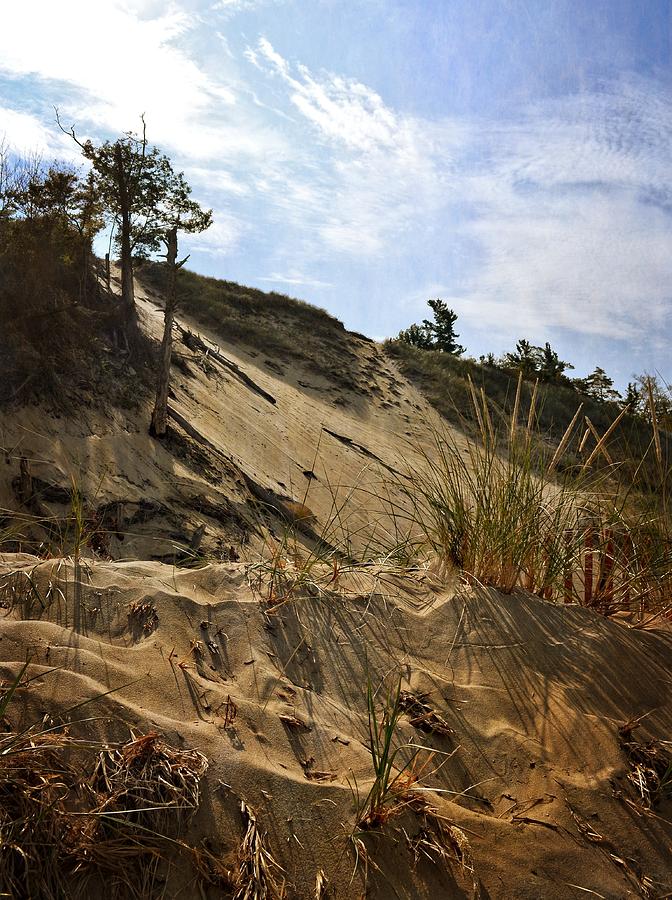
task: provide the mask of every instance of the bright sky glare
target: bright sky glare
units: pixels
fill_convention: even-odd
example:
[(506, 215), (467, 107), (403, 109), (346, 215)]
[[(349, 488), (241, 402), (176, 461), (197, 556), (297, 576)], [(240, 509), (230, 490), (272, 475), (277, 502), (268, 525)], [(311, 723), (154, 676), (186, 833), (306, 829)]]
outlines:
[(600, 364), (622, 388), (634, 372), (657, 371), (672, 381), (668, 350), (672, 329), (672, 5), (669, 0), (171, 0), (25, 0), (4, 9), (0, 41), (0, 131), (16, 149), (76, 159), (73, 144), (55, 128), (53, 106), (84, 135), (102, 139), (136, 127), (144, 113), (150, 138), (185, 172), (197, 198), (216, 212), (213, 229), (187, 242), (196, 271), (302, 297), (335, 313), (351, 328), (381, 338), (425, 316), (427, 298), (441, 296), (459, 313), (458, 330), (469, 354), (502, 353), (523, 336), (537, 344), (548, 340), (583, 375)]

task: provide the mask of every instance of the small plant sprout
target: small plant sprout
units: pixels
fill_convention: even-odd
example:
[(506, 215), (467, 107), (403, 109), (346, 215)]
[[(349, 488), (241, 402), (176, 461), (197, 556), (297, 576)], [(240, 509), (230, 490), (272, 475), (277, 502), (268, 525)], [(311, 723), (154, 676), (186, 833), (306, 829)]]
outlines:
[[(367, 698), (369, 745), (374, 774), (374, 781), (367, 795), (361, 800), (357, 787), (357, 825), (363, 829), (373, 829), (381, 826), (405, 803), (412, 799), (412, 788), (426, 772), (436, 752), (428, 750), (428, 758), (422, 763), (419, 758), (424, 748), (412, 744), (404, 743), (395, 746), (400, 720), (404, 712), (404, 707), (401, 701), (401, 679), (399, 678), (395, 687), (388, 692), (380, 714), (376, 707), (376, 700), (370, 678), (367, 683)], [(398, 766), (397, 761), (401, 753), (408, 749), (412, 751), (409, 757)]]

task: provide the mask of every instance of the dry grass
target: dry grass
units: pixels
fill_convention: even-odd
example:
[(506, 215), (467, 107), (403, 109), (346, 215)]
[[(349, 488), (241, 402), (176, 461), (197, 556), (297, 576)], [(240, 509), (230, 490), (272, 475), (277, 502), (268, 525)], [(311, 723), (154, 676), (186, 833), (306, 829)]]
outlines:
[(623, 852), (601, 833), (568, 803), (568, 808), (581, 836), (590, 843), (598, 846), (610, 861), (622, 871), (635, 889), (637, 895), (648, 900), (657, 900), (660, 896), (652, 879), (644, 873), (638, 861)]
[(455, 736), (455, 731), (449, 725), (444, 718), (437, 713), (428, 702), (429, 694), (423, 693), (418, 696), (406, 691), (401, 691), (399, 697), (399, 706), (409, 717), (411, 725), (415, 728), (428, 733), (435, 733), (447, 736)]
[(101, 751), (91, 779), (92, 788), (105, 798), (98, 808), (98, 813), (114, 815), (147, 828), (155, 828), (164, 833), (172, 832), (179, 833), (200, 806), (200, 781), (208, 766), (207, 758), (197, 750), (178, 750), (169, 746), (156, 731), (137, 737), (120, 747), (106, 748)]
[(645, 806), (649, 809), (655, 808), (661, 801), (672, 797), (672, 742), (653, 739), (642, 741), (634, 740), (633, 733), (641, 725), (642, 717), (621, 725), (618, 730), (620, 744), (626, 755), (630, 769), (628, 779), (634, 787)]
[[(145, 898), (160, 894), (166, 867), (180, 857), (194, 869), (197, 877), (210, 883), (227, 884), (228, 872), (212, 853), (174, 838), (197, 809), (200, 801), (199, 784), (208, 762), (198, 751), (173, 749), (155, 732), (114, 747), (102, 747), (96, 742), (74, 737), (68, 727), (45, 721), (16, 732), (6, 718), (16, 691), (24, 692), (35, 678), (27, 678), (28, 662), (6, 686), (0, 702), (0, 717), (7, 730), (0, 737), (0, 890), (10, 897), (29, 897), (33, 900), (56, 900), (104, 895), (111, 898)], [(41, 670), (37, 678), (49, 674)]]
[(414, 854), (416, 863), (422, 853), (432, 862), (441, 862), (451, 868), (457, 861), (462, 879), (470, 886), (471, 900), (480, 900), (482, 892), (470, 843), (464, 831), (448, 819), (441, 815), (422, 798), (415, 798), (412, 805), (413, 810), (421, 820), (421, 828), (417, 835), (408, 842)]
[(316, 874), (315, 892), (314, 893), (315, 900), (324, 900), (326, 899), (329, 886), (328, 880), (323, 870), (319, 869)]
[(157, 864), (167, 853), (160, 835), (105, 828), (98, 800), (91, 794), (83, 768), (74, 761), (89, 748), (62, 731), (32, 729), (21, 734), (7, 733), (0, 743), (0, 840), (4, 849), (0, 856), (0, 885), (11, 896), (45, 899), (90, 896), (91, 884), (106, 884), (106, 897), (147, 897)]
[(159, 621), (158, 612), (154, 604), (148, 600), (138, 601), (131, 604), (127, 615), (129, 628), (131, 632), (136, 639), (142, 636), (147, 637), (158, 627)]
[[(606, 615), (627, 612), (634, 624), (643, 624), (672, 610), (672, 533), (666, 497), (668, 473), (662, 470), (657, 493), (648, 501), (635, 491), (629, 473), (618, 464), (594, 469), (592, 464), (598, 452), (607, 453), (607, 441), (623, 418), (620, 413), (608, 427), (579, 469), (563, 466), (563, 456), (580, 437), (578, 409), (554, 451), (537, 431), (534, 392), (524, 425), (513, 420), (500, 430), (494, 427), (486, 398), (469, 383), (480, 434), (463, 442), (448, 429), (434, 431), (433, 446), (414, 448), (422, 463), (408, 470), (406, 478), (397, 482), (411, 512), (397, 512), (402, 520), (406, 515), (408, 533), (419, 535), (415, 549), (416, 559), (438, 560), (440, 569), (460, 572), (468, 582), (490, 585), (507, 594), (519, 587), (554, 602), (578, 602)], [(661, 444), (652, 439), (651, 445), (655, 450)], [(518, 391), (513, 410), (518, 409)]]
[(265, 838), (261, 831), (255, 814), (245, 802), (241, 800), (240, 807), (246, 830), (240, 850), (238, 869), (235, 885), (236, 889), (233, 900), (283, 900), (286, 895), (282, 870), (265, 845)]

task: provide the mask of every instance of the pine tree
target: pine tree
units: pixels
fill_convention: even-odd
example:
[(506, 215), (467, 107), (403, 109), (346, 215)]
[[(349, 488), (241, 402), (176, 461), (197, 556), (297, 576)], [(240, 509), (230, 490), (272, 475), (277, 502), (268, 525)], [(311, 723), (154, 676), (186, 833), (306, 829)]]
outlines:
[(552, 382), (562, 380), (565, 371), (575, 368), (571, 364), (560, 359), (558, 353), (552, 349), (550, 344), (546, 342), (543, 348), (534, 348), (538, 350), (539, 376), (542, 381)]
[(613, 386), (613, 381), (599, 365), (592, 373), (585, 378), (573, 380), (577, 389), (601, 402), (612, 401), (620, 400), (620, 393)]
[(540, 349), (525, 339), (520, 339), (516, 344), (515, 350), (504, 355), (503, 360), (503, 364), (505, 368), (511, 369), (522, 372), (524, 378), (531, 378), (538, 374), (540, 363), (539, 353)]
[(642, 401), (642, 393), (635, 382), (629, 382), (622, 402), (622, 406), (629, 409), (630, 415), (637, 416), (641, 415)]
[(465, 352), (465, 348), (456, 342), (460, 335), (455, 333), (454, 326), (458, 316), (453, 310), (449, 309), (445, 301), (437, 298), (428, 301), (428, 305), (434, 314), (434, 323), (426, 319), (422, 323), (432, 337), (433, 349), (453, 355), (458, 356)]
[(431, 334), (424, 325), (412, 324), (406, 329), (399, 332), (397, 339), (412, 346), (418, 347), (419, 349), (428, 350), (434, 349), (434, 346)]
[(428, 300), (428, 305), (434, 313), (434, 321), (424, 319), (421, 325), (413, 324), (399, 333), (396, 339), (425, 350), (435, 350), (458, 356), (464, 352), (465, 348), (457, 343), (458, 334), (454, 330), (454, 325), (458, 315), (447, 307), (446, 303), (440, 299)]
[(667, 431), (672, 431), (672, 392), (669, 385), (656, 376), (645, 373), (635, 377), (635, 383), (638, 387), (641, 400), (641, 409), (646, 418), (650, 421), (651, 417), (649, 394), (650, 390), (656, 416), (659, 427)]

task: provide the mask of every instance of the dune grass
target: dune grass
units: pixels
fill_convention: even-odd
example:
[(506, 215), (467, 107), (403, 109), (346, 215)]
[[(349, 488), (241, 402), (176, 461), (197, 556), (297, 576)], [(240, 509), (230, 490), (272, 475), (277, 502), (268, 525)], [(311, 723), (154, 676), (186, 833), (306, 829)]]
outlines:
[(380, 716), (377, 710), (373, 688), (369, 678), (367, 685), (367, 697), (369, 748), (374, 774), (373, 783), (367, 795), (357, 801), (357, 822), (360, 827), (365, 829), (378, 827), (387, 820), (396, 807), (408, 797), (409, 787), (413, 780), (412, 776), (413, 764), (420, 750), (415, 750), (411, 758), (399, 767), (394, 764), (402, 748), (394, 744), (403, 710), (400, 703), (401, 679), (397, 681), (396, 687), (388, 692)]
[(475, 435), (460, 434), (447, 427), (434, 429), (431, 445), (412, 447), (421, 464), (410, 466), (396, 485), (406, 500), (405, 510), (398, 504), (393, 513), (406, 521), (407, 532), (416, 536), (415, 557), (436, 564), (441, 571), (460, 573), (466, 581), (494, 587), (507, 594), (520, 587), (548, 601), (581, 603), (608, 615), (626, 611), (641, 623), (672, 608), (672, 541), (667, 494), (669, 471), (661, 464), (658, 492), (643, 492), (632, 470), (652, 467), (651, 455), (660, 451), (661, 442), (651, 438), (644, 456), (627, 467), (617, 463), (595, 466), (598, 455), (608, 455), (607, 444), (624, 415), (620, 413), (598, 438), (595, 448), (578, 465), (562, 465), (567, 454), (574, 457), (582, 432), (579, 406), (558, 442), (552, 442), (539, 430), (535, 395), (523, 414), (519, 379), (510, 420), (493, 421), (484, 390), (478, 392), (468, 380)]

